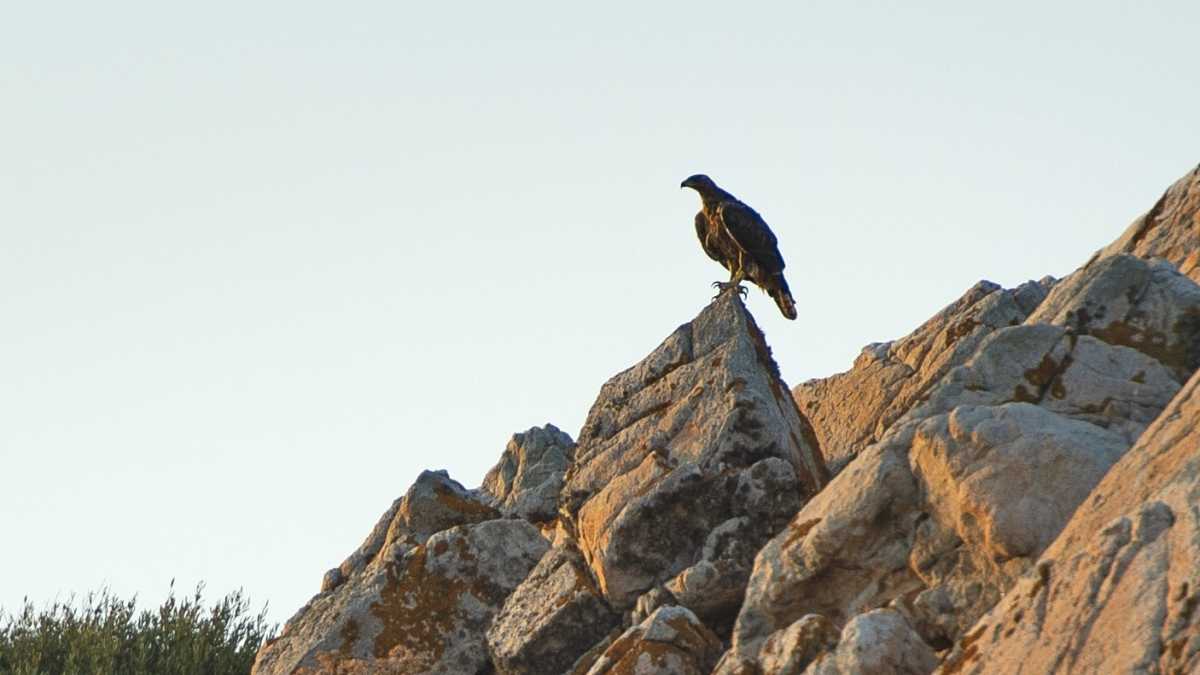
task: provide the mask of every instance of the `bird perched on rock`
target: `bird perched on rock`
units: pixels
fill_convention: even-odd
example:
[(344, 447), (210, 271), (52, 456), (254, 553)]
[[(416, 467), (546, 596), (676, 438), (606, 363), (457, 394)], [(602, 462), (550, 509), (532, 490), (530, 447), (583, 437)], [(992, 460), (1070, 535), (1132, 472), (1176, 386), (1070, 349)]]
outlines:
[(706, 254), (729, 270), (731, 275), (728, 283), (716, 282), (712, 284), (723, 292), (731, 289), (743, 295), (746, 290), (739, 284), (744, 280), (752, 281), (773, 298), (785, 317), (794, 320), (797, 315), (793, 299), (783, 275), (785, 263), (778, 249), (777, 239), (766, 223), (756, 211), (719, 187), (706, 175), (699, 174), (688, 177), (681, 184), (681, 188), (692, 188), (701, 196), (702, 208), (695, 218), (696, 233)]

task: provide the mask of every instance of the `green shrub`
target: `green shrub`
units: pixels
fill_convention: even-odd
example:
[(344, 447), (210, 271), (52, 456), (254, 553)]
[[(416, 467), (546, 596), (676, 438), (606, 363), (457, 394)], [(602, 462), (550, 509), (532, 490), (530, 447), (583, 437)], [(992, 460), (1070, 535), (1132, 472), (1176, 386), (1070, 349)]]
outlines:
[(256, 615), (249, 614), (249, 602), (240, 590), (230, 594), (206, 610), (202, 598), (203, 584), (198, 585), (192, 596), (176, 599), (173, 582), (167, 600), (155, 611), (136, 611), (134, 598), (127, 601), (115, 597), (107, 589), (63, 602), (55, 602), (38, 613), (27, 598), (19, 614), (5, 616), (0, 612), (0, 675), (244, 675), (250, 671), (257, 648), (276, 631), (266, 625), (265, 608)]

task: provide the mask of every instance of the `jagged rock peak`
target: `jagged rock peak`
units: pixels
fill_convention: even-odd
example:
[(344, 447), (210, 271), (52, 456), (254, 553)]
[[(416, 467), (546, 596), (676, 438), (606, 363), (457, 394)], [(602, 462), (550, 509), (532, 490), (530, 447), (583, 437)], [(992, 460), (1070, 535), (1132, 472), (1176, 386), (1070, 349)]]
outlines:
[(680, 594), (712, 607), (688, 606), (701, 615), (735, 609), (744, 575), (729, 542), (748, 544), (784, 523), (806, 497), (818, 491), (828, 477), (810, 424), (794, 405), (763, 336), (736, 294), (724, 293), (689, 323), (680, 327), (644, 360), (605, 383), (585, 422), (560, 501), (561, 515), (588, 561), (606, 598), (618, 608), (631, 608), (639, 596), (664, 583)]
[[(668, 618), (692, 644), (676, 656), (692, 668), (710, 667), (719, 638), (699, 638), (711, 632), (727, 635), (743, 595), (755, 552), (828, 480), (811, 426), (794, 404), (761, 332), (736, 294), (724, 294), (672, 334), (645, 359), (604, 383), (584, 425), (559, 499), (559, 544), (510, 598), (489, 631), (489, 645), (500, 673), (538, 673), (531, 663), (553, 663), (556, 669), (575, 663), (574, 672), (608, 672), (606, 664), (628, 663), (641, 650), (670, 649), (634, 629), (640, 621), (649, 637), (663, 632), (655, 627)], [(689, 623), (704, 624), (696, 631), (683, 630)]]

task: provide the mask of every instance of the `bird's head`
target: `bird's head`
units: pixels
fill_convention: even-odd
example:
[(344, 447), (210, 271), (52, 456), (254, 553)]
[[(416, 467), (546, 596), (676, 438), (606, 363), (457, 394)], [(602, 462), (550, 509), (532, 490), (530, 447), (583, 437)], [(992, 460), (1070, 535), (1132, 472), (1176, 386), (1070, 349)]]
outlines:
[(707, 175), (701, 174), (698, 174), (687, 177), (681, 184), (681, 188), (691, 188), (702, 194), (710, 192), (717, 189), (716, 184)]

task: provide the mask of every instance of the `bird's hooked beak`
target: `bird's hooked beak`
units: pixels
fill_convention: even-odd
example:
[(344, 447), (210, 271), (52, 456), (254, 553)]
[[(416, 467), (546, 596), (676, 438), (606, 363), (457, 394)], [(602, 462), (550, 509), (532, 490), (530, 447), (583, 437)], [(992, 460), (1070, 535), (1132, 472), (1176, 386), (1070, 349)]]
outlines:
[(690, 186), (688, 181), (686, 178), (685, 180), (681, 182), (680, 186), (681, 190), (682, 188), (686, 188)]

